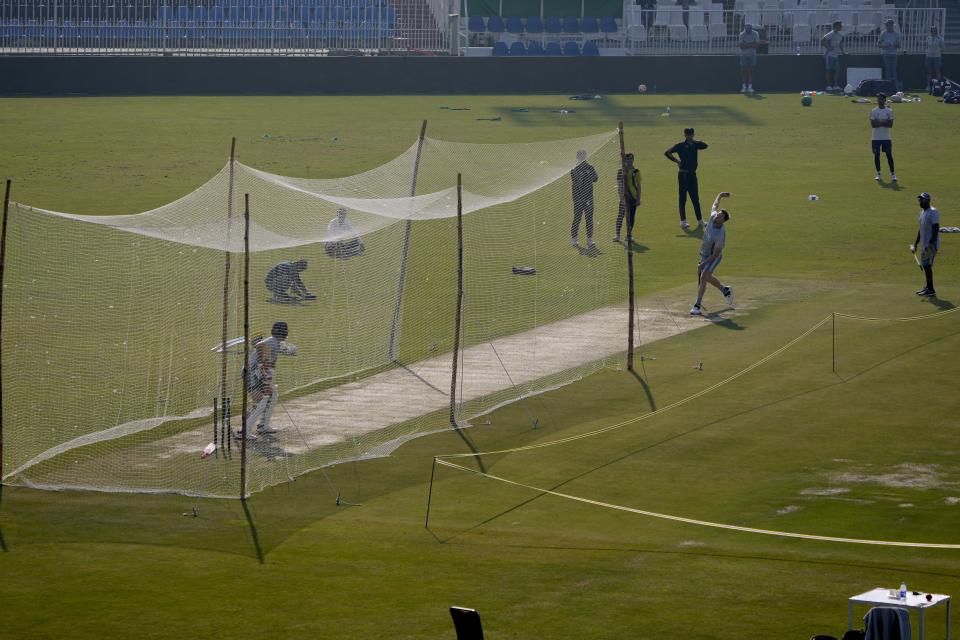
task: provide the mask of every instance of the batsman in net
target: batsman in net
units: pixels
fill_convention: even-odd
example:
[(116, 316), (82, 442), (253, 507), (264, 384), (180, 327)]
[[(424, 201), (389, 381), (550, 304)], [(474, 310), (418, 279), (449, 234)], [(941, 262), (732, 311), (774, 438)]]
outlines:
[[(272, 412), (279, 399), (278, 386), (273, 383), (279, 355), (294, 356), (297, 351), (296, 346), (285, 341), (289, 334), (288, 324), (283, 321), (274, 322), (270, 337), (265, 339), (254, 338), (252, 342), (253, 351), (248, 360), (245, 372), (247, 388), (252, 406), (247, 415), (246, 423), (248, 440), (254, 440), (259, 436), (277, 433), (271, 426)], [(242, 431), (238, 431), (235, 435), (239, 439), (243, 437)], [(256, 424), (255, 434), (250, 428)]]

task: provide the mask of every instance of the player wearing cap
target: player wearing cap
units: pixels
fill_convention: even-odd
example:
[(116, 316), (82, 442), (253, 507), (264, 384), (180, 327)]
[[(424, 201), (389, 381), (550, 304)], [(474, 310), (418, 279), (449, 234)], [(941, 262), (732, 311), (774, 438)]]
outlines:
[(925, 275), (925, 286), (916, 292), (919, 296), (928, 297), (937, 297), (933, 282), (933, 273), (932, 268), (939, 247), (940, 219), (940, 212), (931, 206), (931, 195), (925, 191), (917, 196), (921, 209), (918, 221), (919, 227), (915, 242), (909, 247), (912, 253), (920, 252), (919, 264)]
[(684, 131), (684, 140), (676, 144), (664, 152), (665, 157), (678, 165), (679, 211), (680, 225), (683, 230), (689, 230), (689, 225), (686, 220), (685, 208), (688, 193), (694, 209), (698, 225), (702, 225), (702, 220), (698, 189), (697, 171), (698, 163), (698, 151), (707, 149), (707, 144), (694, 138), (694, 128), (688, 126)]
[(891, 181), (897, 183), (892, 152), (892, 141), (891, 132), (894, 122), (894, 115), (892, 109), (886, 104), (886, 95), (880, 92), (877, 96), (877, 107), (871, 110), (870, 119), (872, 130), (872, 148), (876, 172), (875, 180), (879, 182), (882, 178), (881, 172), (880, 155), (881, 151), (886, 155)]
[(725, 222), (731, 218), (727, 210), (719, 208), (721, 199), (730, 196), (730, 192), (721, 192), (717, 196), (713, 204), (710, 218), (704, 229), (703, 239), (700, 251), (700, 260), (697, 267), (698, 277), (698, 296), (690, 312), (691, 315), (702, 315), (702, 301), (707, 283), (711, 284), (721, 291), (730, 306), (734, 306), (733, 292), (731, 287), (725, 285), (714, 276), (714, 272), (722, 259), (726, 233)]
[[(288, 335), (288, 326), (286, 322), (280, 321), (274, 323), (270, 337), (265, 339), (254, 339), (252, 343), (254, 349), (249, 358), (245, 372), (245, 378), (252, 405), (247, 415), (247, 438), (251, 440), (257, 438), (249, 428), (256, 423), (256, 435), (263, 435), (275, 433), (270, 424), (273, 409), (278, 399), (278, 387), (273, 383), (278, 355), (295, 355), (297, 348), (293, 345), (285, 342)], [(242, 438), (242, 431), (237, 431), (236, 438)]]

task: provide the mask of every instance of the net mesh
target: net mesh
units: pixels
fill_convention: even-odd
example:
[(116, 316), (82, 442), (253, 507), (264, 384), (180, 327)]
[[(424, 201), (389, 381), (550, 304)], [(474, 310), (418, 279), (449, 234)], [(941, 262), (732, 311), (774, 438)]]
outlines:
[[(388, 163), (352, 177), (318, 180), (274, 175), (234, 162), (182, 199), (144, 213), (119, 216), (74, 215), (11, 203), (5, 285), (8, 304), (3, 337), (6, 370), (18, 372), (5, 381), (4, 483), (50, 488), (175, 492), (206, 496), (246, 495), (328, 464), (385, 455), (410, 438), (448, 428), (457, 275), (456, 174), (463, 175), (464, 297), (456, 416), (461, 425), (501, 404), (562, 385), (621, 358), (626, 330), (623, 247), (588, 245), (586, 218), (578, 226), (578, 246), (571, 246), (571, 208), (595, 211), (593, 237), (610, 236), (617, 209), (616, 173), (620, 162), (616, 133), (568, 140), (504, 145), (456, 143), (427, 138)], [(280, 390), (269, 425), (277, 432), (248, 442), (246, 487), (240, 487), (239, 446), (222, 423), (215, 429), (213, 403), (230, 402), (230, 429), (240, 429), (244, 340), (227, 348), (226, 379), (222, 373), (224, 308), (228, 339), (268, 337), (275, 321), (286, 321), (296, 356), (278, 355), (275, 382)], [(244, 196), (250, 208), (249, 336), (243, 336)], [(277, 264), (302, 260), (308, 265), (299, 275), (307, 291), (286, 290), (268, 276)], [(572, 188), (571, 169), (582, 166), (577, 152), (595, 169), (597, 179)], [(201, 451), (214, 441), (216, 452), (202, 460)]]

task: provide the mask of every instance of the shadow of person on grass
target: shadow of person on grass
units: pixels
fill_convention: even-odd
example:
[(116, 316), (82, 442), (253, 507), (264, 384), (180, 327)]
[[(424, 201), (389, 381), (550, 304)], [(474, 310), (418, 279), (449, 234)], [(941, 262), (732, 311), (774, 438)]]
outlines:
[(882, 188), (894, 191), (900, 191), (904, 188), (897, 182), (892, 181), (888, 182), (881, 179), (876, 183)]
[(746, 328), (740, 325), (730, 318), (726, 318), (719, 314), (722, 312), (711, 312), (703, 316), (713, 324), (731, 330), (740, 331)]
[(699, 225), (695, 225), (690, 227), (689, 229), (682, 229), (682, 232), (675, 237), (695, 238), (702, 240), (703, 236), (703, 226)]
[(938, 310), (943, 311), (949, 310), (955, 308), (955, 306), (952, 302), (935, 297), (925, 298), (925, 301), (929, 302), (931, 305), (935, 306)]
[(743, 94), (746, 98), (754, 100), (766, 100), (765, 96), (759, 93), (754, 91), (755, 92)]
[(577, 245), (576, 247), (578, 251), (581, 256), (592, 257), (596, 257), (602, 255), (602, 252), (597, 245), (591, 245), (593, 246), (587, 245), (588, 246)]

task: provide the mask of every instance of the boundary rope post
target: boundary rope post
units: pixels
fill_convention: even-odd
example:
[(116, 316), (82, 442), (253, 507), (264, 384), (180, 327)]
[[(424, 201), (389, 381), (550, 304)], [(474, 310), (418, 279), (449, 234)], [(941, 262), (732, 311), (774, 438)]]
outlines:
[[(407, 219), (405, 225), (405, 234), (402, 250), (401, 267), (391, 331), (388, 359), (391, 363), (397, 361), (399, 327), (408, 255), (411, 233), (411, 220)], [(410, 194), (411, 198), (415, 196), (416, 190), (418, 173), (427, 124), (427, 120), (423, 120), (418, 140)]]
[(6, 247), (11, 179), (6, 179), (3, 203), (2, 228), (0, 226), (0, 501), (2, 501), (3, 473), (3, 404), (2, 349), (3, 293)]
[(434, 483), (436, 464), (437, 464), (436, 457), (434, 457), (431, 472), (431, 474), (428, 492), (428, 500), (425, 519), (425, 528), (429, 529), (429, 523), (432, 498), (432, 494)]
[(621, 162), (621, 188), (622, 192), (621, 201), (626, 219), (627, 267), (628, 275), (628, 330), (627, 371), (633, 371), (634, 334), (635, 315), (634, 304), (634, 281), (633, 258), (632, 222), (630, 218), (628, 204), (627, 169), (625, 156), (624, 135), (623, 121), (618, 122), (618, 128)]
[(837, 373), (836, 360), (836, 312), (832, 312), (832, 371), (835, 375)]
[(249, 334), (249, 231), (250, 224), (249, 194), (245, 194), (244, 225), (244, 267), (243, 300), (244, 347), (243, 364), (242, 391), (241, 438), (240, 493), (240, 500), (246, 500), (246, 471), (247, 431), (248, 427), (247, 420), (247, 405), (248, 401), (247, 382), (248, 375), (247, 366), (249, 358), (249, 347), (250, 341), (246, 338)]
[(454, 336), (449, 416), (451, 425), (456, 427), (456, 387), (457, 381), (459, 349), (461, 337), (461, 323), (463, 288), (463, 239), (462, 216), (462, 175), (458, 173), (457, 178), (457, 295), (455, 314)]

